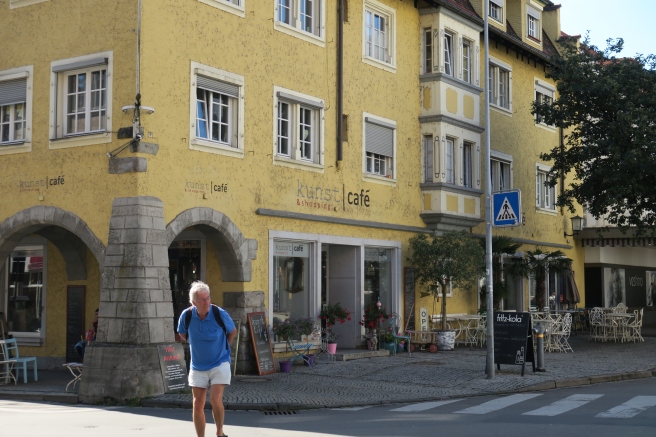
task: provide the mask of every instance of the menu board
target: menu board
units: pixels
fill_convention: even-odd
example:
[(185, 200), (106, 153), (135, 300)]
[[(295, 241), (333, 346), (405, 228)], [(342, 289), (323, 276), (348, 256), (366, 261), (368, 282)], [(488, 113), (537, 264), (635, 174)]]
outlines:
[(525, 312), (494, 312), (494, 360), (499, 370), (501, 364), (522, 365), (521, 375), (524, 376), (525, 364), (529, 360), (533, 365), (533, 372), (535, 372), (535, 362), (533, 348), (532, 327), (530, 314)]
[(181, 390), (187, 388), (187, 379), (184, 346), (178, 342), (173, 344), (158, 345), (158, 351), (165, 391), (165, 393), (169, 393)]
[(67, 286), (66, 317), (66, 362), (77, 362), (81, 361), (81, 357), (75, 351), (74, 346), (84, 337), (85, 331), (85, 298), (86, 286)]
[(274, 373), (276, 370), (271, 347), (265, 312), (248, 313), (248, 321), (255, 355), (258, 368), (259, 375)]

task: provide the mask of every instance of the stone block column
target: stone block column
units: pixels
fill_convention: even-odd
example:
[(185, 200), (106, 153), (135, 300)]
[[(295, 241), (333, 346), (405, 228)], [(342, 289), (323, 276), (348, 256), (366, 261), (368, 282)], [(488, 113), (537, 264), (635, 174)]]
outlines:
[(159, 344), (174, 343), (173, 311), (168, 268), (168, 248), (162, 201), (153, 197), (116, 198), (113, 203), (108, 242), (102, 274), (97, 340), (86, 349), (83, 376), (80, 388), (80, 399), (89, 402), (109, 397), (120, 401), (138, 397), (144, 397), (162, 394), (164, 390), (157, 348)]

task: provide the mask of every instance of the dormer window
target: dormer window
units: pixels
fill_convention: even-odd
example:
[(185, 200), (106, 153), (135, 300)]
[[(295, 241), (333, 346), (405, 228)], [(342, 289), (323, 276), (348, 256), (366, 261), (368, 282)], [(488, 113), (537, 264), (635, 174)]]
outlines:
[(503, 24), (503, 0), (489, 0), (489, 17)]
[(527, 14), (527, 33), (528, 37), (537, 41), (540, 41), (540, 12), (534, 8), (528, 5)]

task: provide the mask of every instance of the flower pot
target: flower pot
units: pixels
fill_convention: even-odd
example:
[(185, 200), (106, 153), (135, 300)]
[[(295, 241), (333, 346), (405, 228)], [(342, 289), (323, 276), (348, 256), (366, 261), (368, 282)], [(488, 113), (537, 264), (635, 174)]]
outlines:
[(327, 352), (332, 355), (333, 355), (336, 353), (337, 343), (327, 343)]
[(438, 341), (437, 345), (439, 350), (454, 350), (455, 344), (456, 330), (437, 330), (437, 337)]
[(304, 355), (302, 356), (304, 363), (305, 366), (310, 366), (308, 367), (314, 366), (315, 362), (315, 356), (314, 354), (310, 354), (308, 355)]
[(390, 353), (394, 353), (395, 350), (397, 346), (396, 346), (395, 342), (385, 342), (383, 345), (384, 349), (388, 350)]
[(289, 373), (291, 370), (292, 361), (282, 361), (278, 364), (280, 364), (280, 372), (287, 373)]
[(398, 345), (397, 343), (397, 353), (400, 353), (405, 351), (405, 344), (403, 344), (399, 343)]

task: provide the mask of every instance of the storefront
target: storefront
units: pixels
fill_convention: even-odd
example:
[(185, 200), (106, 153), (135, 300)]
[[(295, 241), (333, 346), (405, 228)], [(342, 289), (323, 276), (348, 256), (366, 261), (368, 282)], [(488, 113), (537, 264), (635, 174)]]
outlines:
[(307, 317), (317, 319), (322, 304), (338, 302), (350, 311), (352, 320), (332, 328), (339, 337), (340, 347), (353, 348), (362, 345), (363, 328), (359, 324), (364, 306), (379, 299), (388, 312), (399, 312), (401, 305), (401, 242), (395, 241), (362, 239), (318, 234), (307, 234), (278, 231), (269, 231), (269, 270), (270, 286), (268, 319), (276, 323), (290, 318)]

